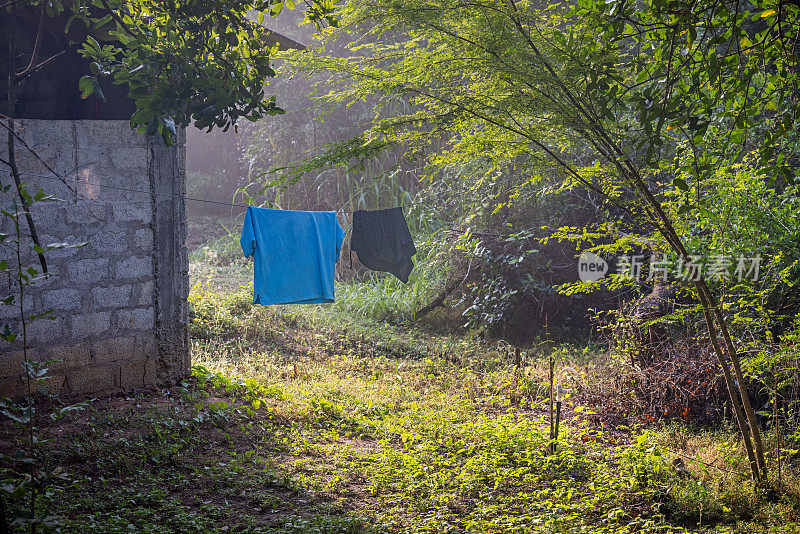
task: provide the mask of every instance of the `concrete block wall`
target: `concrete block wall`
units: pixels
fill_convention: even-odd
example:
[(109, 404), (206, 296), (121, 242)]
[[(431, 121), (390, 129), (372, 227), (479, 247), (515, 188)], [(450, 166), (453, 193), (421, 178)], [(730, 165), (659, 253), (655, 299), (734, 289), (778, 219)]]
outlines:
[[(174, 383), (189, 372), (187, 323), (188, 259), (185, 244), (186, 229), (184, 136), (180, 135), (174, 146), (165, 147), (161, 139), (133, 131), (126, 121), (78, 121), (20, 120), (18, 124), (21, 138), (35, 151), (36, 155), (17, 142), (16, 159), (30, 193), (40, 188), (62, 201), (36, 204), (31, 212), (42, 244), (89, 242), (85, 247), (54, 249), (45, 254), (51, 277), (30, 287), (24, 308), (34, 314), (52, 308), (56, 320), (40, 319), (27, 325), (29, 353), (37, 360), (52, 360), (47, 388), (56, 393), (77, 394), (128, 390), (146, 385)], [(0, 396), (14, 395), (23, 392), (21, 373), (22, 352), (18, 346), (0, 340)], [(17, 310), (0, 304), (0, 321), (18, 330)], [(4, 296), (15, 290), (13, 282), (0, 274), (0, 293)], [(13, 226), (8, 218), (0, 217), (0, 232), (13, 234)], [(4, 165), (0, 170), (0, 183), (14, 184)], [(65, 184), (48, 170), (48, 166), (67, 180)], [(7, 159), (7, 147), (3, 141), (0, 158)], [(0, 204), (7, 206), (11, 199), (0, 194)], [(27, 249), (33, 265), (39, 267), (31, 250)], [(0, 251), (2, 259), (12, 260), (7, 251)], [(27, 224), (22, 222), (22, 232), (28, 234)]]

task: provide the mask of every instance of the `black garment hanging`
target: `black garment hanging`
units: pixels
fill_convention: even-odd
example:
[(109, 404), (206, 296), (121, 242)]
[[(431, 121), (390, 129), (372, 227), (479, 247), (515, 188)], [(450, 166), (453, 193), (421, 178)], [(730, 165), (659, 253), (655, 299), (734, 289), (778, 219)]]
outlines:
[(353, 229), (350, 244), (352, 268), (352, 250), (357, 253), (359, 261), (365, 266), (372, 270), (389, 272), (394, 275), (404, 283), (408, 283), (408, 278), (414, 266), (411, 258), (417, 251), (414, 244), (401, 207), (375, 211), (358, 210), (353, 212)]

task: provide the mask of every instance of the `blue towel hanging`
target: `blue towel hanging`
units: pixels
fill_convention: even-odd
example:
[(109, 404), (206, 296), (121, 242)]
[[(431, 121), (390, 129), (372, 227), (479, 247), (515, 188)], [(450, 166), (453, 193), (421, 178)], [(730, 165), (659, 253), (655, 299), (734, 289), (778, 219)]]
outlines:
[(335, 264), (339, 259), (341, 245), (345, 234), (338, 222), (335, 212), (295, 211), (248, 207), (240, 240), (244, 256), (254, 256), (254, 304), (298, 304), (334, 302), (334, 274)]

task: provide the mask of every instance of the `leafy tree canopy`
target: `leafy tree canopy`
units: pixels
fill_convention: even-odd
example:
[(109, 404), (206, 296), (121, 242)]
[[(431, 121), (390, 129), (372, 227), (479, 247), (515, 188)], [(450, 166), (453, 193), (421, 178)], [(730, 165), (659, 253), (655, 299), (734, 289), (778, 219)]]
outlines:
[[(489, 157), (498, 163), (522, 156), (531, 164), (555, 163), (575, 182), (588, 183), (615, 198), (634, 180), (656, 171), (670, 171), (677, 189), (688, 192), (687, 175), (698, 181), (716, 169), (742, 161), (749, 152), (759, 156), (753, 164), (772, 177), (792, 182), (795, 168), (797, 97), (797, 5), (711, 0), (700, 4), (658, 1), (640, 2), (579, 0), (576, 4), (560, 3), (545, 8), (534, 3), (509, 1), (415, 0), (402, 2), (373, 0), (347, 3), (342, 13), (343, 31), (353, 43), (351, 57), (337, 58), (320, 53), (292, 55), (293, 68), (305, 72), (338, 72), (340, 84), (323, 97), (329, 101), (345, 102), (372, 97), (378, 98), (375, 119), (362, 140), (366, 148), (385, 141), (420, 147), (446, 132), (450, 148), (433, 160), (443, 166)], [(411, 104), (409, 113), (395, 114), (398, 99)], [(330, 154), (340, 158), (354, 155), (335, 146)], [(702, 206), (688, 198), (685, 212)]]

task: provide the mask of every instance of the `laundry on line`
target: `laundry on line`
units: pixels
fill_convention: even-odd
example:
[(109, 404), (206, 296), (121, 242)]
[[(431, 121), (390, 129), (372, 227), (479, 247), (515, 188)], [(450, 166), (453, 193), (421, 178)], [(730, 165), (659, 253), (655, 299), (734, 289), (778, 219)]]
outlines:
[[(339, 259), (342, 242), (345, 236), (334, 211), (296, 211), (249, 207), (246, 213), (240, 240), (244, 256), (254, 258), (254, 304), (300, 304), (334, 302), (335, 297), (334, 281), (335, 265)], [(353, 233), (350, 250), (355, 250), (363, 264), (371, 269), (390, 272), (406, 283), (413, 266), (411, 258), (416, 251), (401, 208), (373, 212), (359, 211), (354, 213)]]
[(334, 267), (339, 258), (341, 246), (345, 234), (337, 220), (335, 212), (292, 211), (249, 207), (246, 214), (240, 241), (245, 256), (254, 256), (254, 304), (292, 304), (334, 302)]
[(396, 207), (390, 209), (371, 211), (360, 210), (353, 212), (353, 228), (351, 238), (350, 255), (350, 263), (352, 268), (352, 252), (355, 251), (360, 262), (365, 266), (372, 270), (389, 272), (406, 284), (413, 267), (412, 257), (417, 251), (403, 214), (402, 208)]

